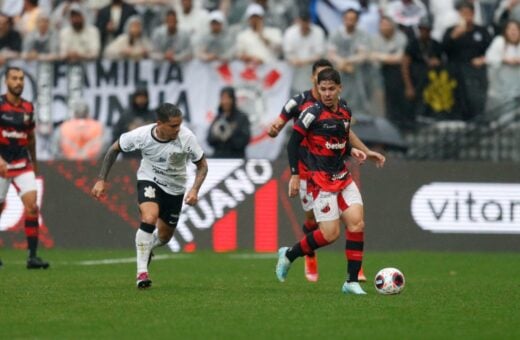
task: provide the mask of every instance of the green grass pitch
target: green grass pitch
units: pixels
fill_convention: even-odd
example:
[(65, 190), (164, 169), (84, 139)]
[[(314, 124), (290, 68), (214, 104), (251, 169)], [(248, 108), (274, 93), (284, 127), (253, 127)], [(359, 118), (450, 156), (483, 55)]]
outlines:
[(274, 274), (275, 258), (271, 253), (258, 256), (248, 253), (217, 254), (206, 252), (176, 255), (162, 251), (151, 266), (152, 289), (142, 291), (135, 289), (135, 262), (99, 264), (98, 260), (132, 258), (134, 252), (101, 250), (83, 251), (43, 250), (41, 255), (51, 262), (51, 270), (28, 271), (24, 264), (25, 252), (1, 249), (0, 256), (5, 265), (0, 269), (0, 339), (149, 339), (156, 338), (179, 339), (372, 339), (520, 339), (520, 254), (476, 253), (428, 253), (424, 252), (366, 253), (364, 267), (370, 282), (377, 270), (383, 267), (394, 266), (402, 270), (406, 278), (406, 289), (398, 296), (384, 296), (377, 294), (371, 282), (364, 284), (369, 296), (343, 296), (340, 291), (347, 265), (341, 252), (319, 252), (320, 280), (314, 284), (306, 282), (303, 276), (303, 261), (299, 260), (294, 264), (285, 283), (278, 283)]

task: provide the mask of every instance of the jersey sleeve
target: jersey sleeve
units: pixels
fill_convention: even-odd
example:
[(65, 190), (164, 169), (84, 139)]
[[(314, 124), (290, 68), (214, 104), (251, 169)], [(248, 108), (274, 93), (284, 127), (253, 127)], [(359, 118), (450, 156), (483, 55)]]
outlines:
[(317, 118), (319, 114), (319, 108), (316, 104), (303, 111), (298, 119), (294, 125), (294, 130), (295, 130), (304, 136), (306, 136), (309, 129), (312, 124)]
[(299, 108), (304, 98), (304, 97), (303, 93), (297, 94), (299, 95), (294, 96), (286, 102), (286, 103), (283, 107), (282, 111), (279, 116), (282, 119), (287, 122), (288, 121), (292, 119), (296, 119), (300, 115)]
[(130, 152), (138, 150), (142, 149), (141, 148), (141, 133), (140, 129), (136, 129), (122, 134), (119, 138), (119, 143), (120, 149), (124, 152)]
[(187, 150), (188, 158), (194, 163), (198, 162), (199, 161), (203, 158), (204, 154), (204, 153), (201, 147), (197, 141), (195, 137), (195, 135), (191, 134), (187, 142)]

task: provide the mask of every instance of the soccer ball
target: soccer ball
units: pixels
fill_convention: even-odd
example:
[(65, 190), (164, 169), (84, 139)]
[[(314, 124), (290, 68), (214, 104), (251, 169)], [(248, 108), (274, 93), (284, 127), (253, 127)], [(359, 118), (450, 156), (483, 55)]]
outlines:
[(401, 271), (395, 268), (383, 268), (376, 274), (374, 282), (376, 289), (378, 293), (386, 295), (397, 294), (401, 292), (405, 286), (405, 280), (404, 276)]

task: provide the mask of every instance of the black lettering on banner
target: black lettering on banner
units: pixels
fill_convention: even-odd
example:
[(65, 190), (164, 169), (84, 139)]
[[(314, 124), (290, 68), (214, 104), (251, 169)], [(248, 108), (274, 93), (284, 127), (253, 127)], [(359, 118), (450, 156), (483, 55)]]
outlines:
[(128, 60), (124, 60), (122, 64), (123, 66), (123, 82), (124, 86), (127, 86), (129, 82), (129, 62)]
[(109, 85), (118, 86), (119, 81), (118, 76), (118, 66), (119, 62), (115, 61), (109, 62), (107, 69), (104, 68), (104, 64), (102, 60), (98, 60), (95, 65), (96, 69), (96, 86), (99, 87), (103, 85)]
[(137, 61), (135, 62), (134, 63), (134, 85), (137, 87), (144, 87), (148, 86), (148, 81), (145, 79), (141, 79), (141, 63)]
[[(497, 201), (491, 200), (483, 204), (481, 210), (482, 217), (487, 221), (490, 222), (502, 221), (503, 220), (502, 207)], [(487, 212), (489, 209), (487, 208), (492, 206), (495, 206), (496, 216), (493, 216), (494, 218), (489, 217)]]
[(511, 201), (510, 204), (510, 221), (512, 222), (516, 220), (515, 217), (515, 206), (516, 206), (520, 207), (520, 201)]
[(182, 70), (179, 64), (177, 63), (169, 63), (168, 65), (166, 77), (164, 83), (164, 84), (168, 84), (171, 82), (177, 82), (182, 83), (183, 81), (183, 77)]
[(119, 98), (115, 95), (109, 95), (108, 98), (108, 113), (106, 123), (109, 127), (110, 126), (114, 125), (113, 119), (114, 115), (114, 112), (118, 112), (120, 118), (124, 113), (125, 109), (124, 107), (119, 100)]
[(68, 65), (62, 62), (56, 62), (54, 66), (55, 66), (53, 72), (53, 87), (58, 87), (58, 85), (59, 81), (63, 79), (67, 79), (67, 75)]
[(187, 121), (185, 122), (191, 122), (191, 114), (189, 108), (188, 100), (187, 98), (187, 94), (185, 90), (182, 90), (179, 94), (179, 96), (176, 103), (175, 103), (184, 114), (183, 118)]

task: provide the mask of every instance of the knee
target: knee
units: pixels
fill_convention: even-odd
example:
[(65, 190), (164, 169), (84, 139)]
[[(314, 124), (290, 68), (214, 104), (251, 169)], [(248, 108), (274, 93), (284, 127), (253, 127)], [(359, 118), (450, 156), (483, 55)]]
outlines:
[(339, 228), (330, 228), (332, 229), (322, 230), (323, 236), (327, 242), (331, 243), (338, 239), (340, 235), (340, 231)]
[(39, 210), (38, 206), (35, 201), (34, 203), (30, 203), (26, 204), (25, 209), (25, 211), (26, 215), (31, 216), (38, 216)]
[(348, 225), (347, 230), (351, 232), (363, 232), (365, 228), (365, 225), (364, 220), (360, 220), (358, 221), (357, 221)]
[(157, 222), (158, 218), (159, 217), (155, 214), (151, 213), (143, 213), (141, 216), (141, 221), (148, 224), (153, 225), (155, 226)]
[(175, 229), (170, 227), (166, 228), (160, 228), (158, 231), (158, 236), (160, 241), (164, 244), (168, 243), (173, 236), (174, 232)]

